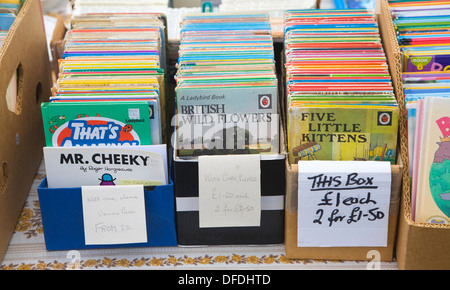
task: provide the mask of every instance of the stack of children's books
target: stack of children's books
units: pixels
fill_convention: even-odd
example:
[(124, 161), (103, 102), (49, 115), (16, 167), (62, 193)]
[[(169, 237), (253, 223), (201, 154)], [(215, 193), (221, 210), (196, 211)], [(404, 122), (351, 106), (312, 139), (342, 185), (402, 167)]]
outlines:
[(389, 0), (389, 5), (402, 57), (402, 75), (408, 130), (409, 175), (412, 179), (411, 194), (411, 218), (417, 222), (438, 223), (450, 223), (450, 141), (449, 137), (450, 95), (450, 1), (409, 1)]
[(44, 154), (49, 187), (64, 185), (68, 186), (136, 184), (153, 185), (167, 184), (167, 159), (166, 147), (162, 139), (162, 126), (164, 107), (164, 99), (165, 37), (166, 33), (165, 16), (157, 13), (92, 13), (74, 16), (71, 20), (71, 26), (65, 37), (63, 58), (59, 60), (59, 74), (49, 102), (41, 104), (46, 143)]
[[(0, 0), (0, 10), (6, 10), (16, 15), (19, 13), (21, 7), (22, 7), (24, 0)], [(2, 12), (0, 12), (0, 13), (4, 13)], [(0, 30), (4, 30), (2, 29), (0, 29)], [(0, 26), (1, 28), (1, 24)]]
[(377, 21), (374, 14), (366, 9), (314, 10), (287, 10), (285, 16), (285, 60), (288, 149), (288, 156), (291, 164), (309, 160), (355, 160), (388, 161), (395, 165), (397, 154), (398, 120), (398, 105), (394, 94), (386, 58), (380, 38)]
[(206, 13), (199, 15), (187, 15), (181, 23), (181, 36), (176, 77), (176, 146), (179, 156), (190, 156), (224, 154), (247, 154), (260, 153), (279, 154), (278, 82), (275, 69), (274, 50), (269, 17), (265, 14), (211, 13)]

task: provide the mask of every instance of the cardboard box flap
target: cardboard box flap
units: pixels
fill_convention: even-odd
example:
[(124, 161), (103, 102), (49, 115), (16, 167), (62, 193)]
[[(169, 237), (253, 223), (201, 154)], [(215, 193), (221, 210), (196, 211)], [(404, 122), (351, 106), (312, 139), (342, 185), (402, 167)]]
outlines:
[[(40, 103), (49, 99), (50, 93), (51, 79), (50, 75), (48, 54), (40, 4), (40, 0), (27, 0), (23, 6), (9, 32), (0, 52), (0, 120), (2, 124), (0, 143), (0, 179), (1, 183), (0, 192), (0, 261), (5, 252), (34, 177), (42, 158), (42, 148), (44, 144)], [(15, 112), (9, 111), (6, 100), (6, 91), (13, 76), (17, 72), (18, 93)]]

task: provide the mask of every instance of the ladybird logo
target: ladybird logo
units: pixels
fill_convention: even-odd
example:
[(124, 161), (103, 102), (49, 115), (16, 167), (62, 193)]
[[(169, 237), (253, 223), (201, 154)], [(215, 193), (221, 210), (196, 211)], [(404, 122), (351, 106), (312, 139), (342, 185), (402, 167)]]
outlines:
[(125, 124), (116, 120), (100, 117), (86, 117), (88, 118), (83, 118), (72, 120), (64, 124), (55, 131), (52, 142), (54, 147), (90, 146), (131, 146), (140, 145), (140, 139), (130, 124)]
[(272, 95), (270, 94), (269, 94), (258, 95), (259, 99), (259, 109), (270, 109), (272, 108), (272, 104), (271, 99)]
[(392, 112), (378, 112), (378, 125), (381, 126), (390, 126), (392, 123)]

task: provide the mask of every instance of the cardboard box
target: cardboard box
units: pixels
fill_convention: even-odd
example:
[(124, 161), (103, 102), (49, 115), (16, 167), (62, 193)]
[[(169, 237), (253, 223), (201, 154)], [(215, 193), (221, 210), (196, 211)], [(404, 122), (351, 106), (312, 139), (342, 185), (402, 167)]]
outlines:
[(450, 251), (449, 247), (450, 239), (450, 229), (448, 225), (441, 225), (421, 224), (411, 221), (409, 191), (404, 190), (403, 192), (399, 222), (398, 235), (396, 246), (396, 256), (399, 268), (402, 270), (450, 270)]
[(298, 165), (290, 165), (286, 161), (286, 226), (285, 224), (286, 232), (285, 244), (286, 246), (286, 256), (290, 258), (307, 259), (344, 260), (370, 260), (373, 256), (367, 256), (370, 250), (377, 250), (380, 254), (380, 261), (392, 261), (394, 251), (400, 198), (402, 174), (402, 165), (391, 165), (392, 176), (391, 191), (391, 199), (389, 211), (388, 238), (387, 247), (297, 247), (297, 214), (298, 170)]
[(173, 187), (173, 183), (166, 185), (144, 188), (147, 234), (147, 243), (122, 244), (118, 245), (86, 245), (85, 242), (81, 188), (47, 188), (47, 179), (44, 179), (38, 188), (38, 192), (41, 211), (45, 242), (47, 250), (95, 249), (103, 248), (148, 247), (176, 246), (177, 242), (175, 225)]
[[(286, 239), (286, 254), (288, 258), (311, 259), (342, 260), (370, 260), (374, 257), (368, 255), (369, 251), (374, 250), (378, 251), (380, 255), (380, 261), (393, 261), (397, 231), (400, 202), (401, 190), (404, 179), (404, 173), (408, 171), (405, 167), (403, 156), (399, 154), (397, 164), (391, 166), (392, 177), (391, 190), (391, 199), (389, 215), (387, 247), (297, 247), (297, 208), (298, 174), (298, 165), (291, 165), (286, 162)], [(392, 41), (396, 41), (395, 34), (387, 25), (388, 15), (382, 6), (377, 6), (377, 15), (381, 37), (387, 57), (389, 67), (394, 86), (394, 90), (399, 104), (399, 112), (405, 112), (404, 108), (403, 95), (400, 91), (401, 85), (400, 63), (398, 62), (400, 53), (397, 47), (391, 45)], [(406, 143), (406, 126), (404, 114), (399, 114), (399, 134), (398, 147), (400, 152)]]
[[(7, 248), (37, 170), (42, 159), (42, 148), (44, 144), (42, 121), (40, 109), (41, 103), (47, 101), (50, 95), (51, 81), (50, 67), (42, 14), (39, 0), (27, 0), (24, 4), (9, 32), (0, 52), (0, 121), (2, 125), (0, 143), (0, 262)], [(18, 77), (18, 87), (17, 104), (15, 112), (9, 111), (5, 96), (12, 77), (16, 72)]]
[(54, 80), (56, 81), (59, 71), (58, 60), (62, 58), (63, 52), (64, 37), (67, 31), (64, 21), (64, 16), (60, 15), (56, 15), (56, 22), (51, 41), (50, 42), (50, 46), (52, 57), (51, 66)]
[[(450, 225), (443, 225), (416, 223), (411, 218), (410, 181), (409, 172), (409, 163), (406, 133), (401, 135), (401, 157), (404, 163), (400, 212), (399, 217), (397, 238), (395, 252), (396, 259), (401, 270), (424, 269), (450, 269)], [(393, 81), (397, 96), (403, 96), (403, 89), (401, 79), (402, 70), (401, 61), (401, 55), (396, 37), (395, 36), (395, 31), (389, 11), (389, 6), (387, 0), (382, 0), (381, 5), (380, 22), (381, 20), (383, 30), (390, 36), (383, 39), (386, 48), (389, 47), (387, 51), (389, 63), (393, 77)], [(401, 123), (401, 132), (407, 132), (406, 119), (406, 113)], [(403, 102), (399, 102), (402, 112), (405, 112)]]

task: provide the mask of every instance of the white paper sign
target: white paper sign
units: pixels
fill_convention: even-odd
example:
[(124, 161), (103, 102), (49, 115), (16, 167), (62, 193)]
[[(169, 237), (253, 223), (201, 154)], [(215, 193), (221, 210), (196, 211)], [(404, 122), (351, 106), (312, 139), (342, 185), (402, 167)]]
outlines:
[(168, 175), (166, 151), (166, 145), (160, 145), (126, 146), (82, 147), (45, 147), (43, 151), (47, 176), (48, 188), (78, 187), (83, 186), (110, 185), (138, 185), (142, 184), (147, 186), (168, 184)]
[(86, 245), (115, 244), (143, 243), (147, 242), (146, 217), (144, 199), (144, 190), (142, 185), (128, 185), (126, 186), (86, 186), (82, 187), (82, 197), (85, 239)]
[(298, 247), (382, 247), (387, 246), (387, 239), (391, 185), (391, 166), (389, 162), (367, 161), (300, 161), (298, 166), (299, 170), (298, 189)]
[(225, 156), (200, 156), (198, 160), (199, 164), (199, 223), (201, 228), (222, 227), (241, 227), (260, 226), (261, 210), (260, 166), (260, 155), (229, 155)]

